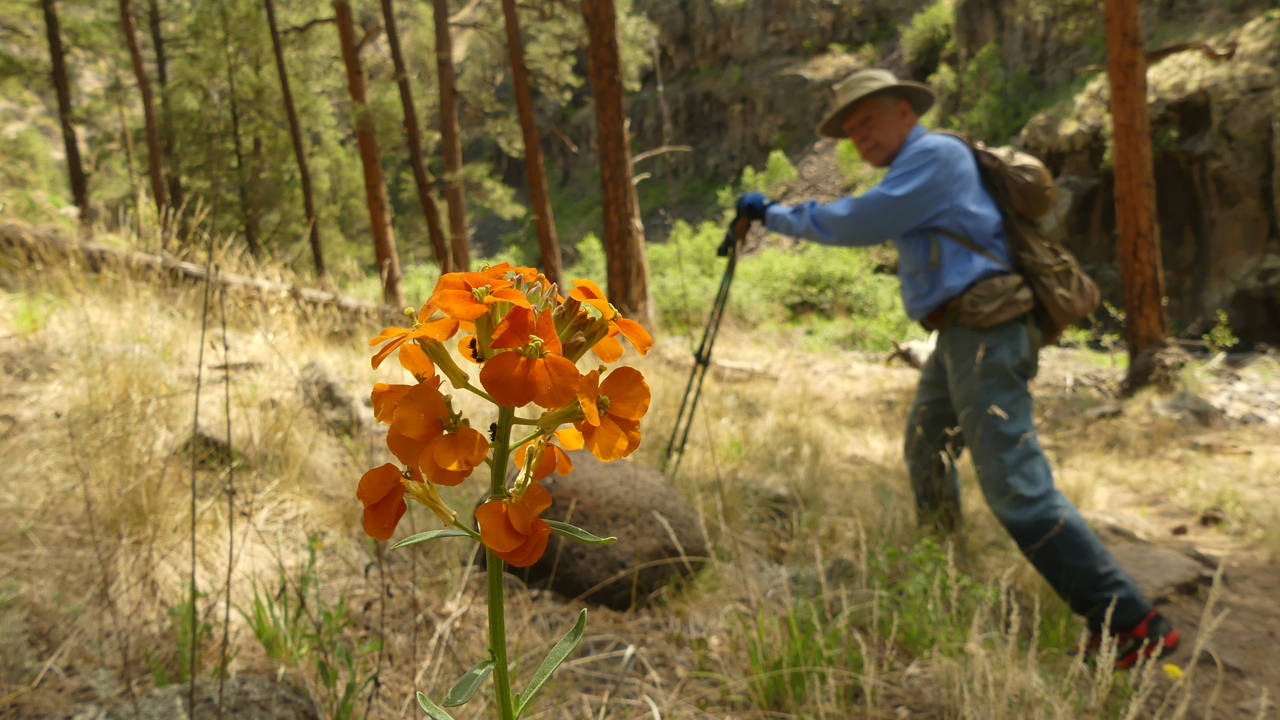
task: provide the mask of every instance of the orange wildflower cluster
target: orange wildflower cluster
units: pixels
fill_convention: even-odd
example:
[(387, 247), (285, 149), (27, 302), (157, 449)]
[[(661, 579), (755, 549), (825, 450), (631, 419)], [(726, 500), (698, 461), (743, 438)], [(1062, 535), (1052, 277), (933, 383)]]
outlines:
[[(527, 567), (543, 555), (552, 527), (538, 516), (552, 504), (551, 495), (537, 481), (555, 472), (566, 476), (574, 467), (567, 451), (585, 447), (603, 462), (628, 456), (640, 445), (640, 422), (650, 404), (650, 392), (640, 371), (622, 366), (603, 376), (604, 365), (583, 374), (576, 365), (589, 350), (605, 363), (617, 362), (624, 350), (616, 336), (625, 337), (643, 356), (653, 340), (640, 324), (622, 317), (593, 282), (576, 279), (567, 299), (535, 269), (500, 264), (476, 272), (444, 274), (426, 304), (414, 315), (413, 327), (387, 327), (369, 346), (381, 346), (371, 358), (374, 369), (394, 353), (416, 384), (375, 384), (371, 396), (376, 420), (388, 424), (387, 447), (405, 469), (390, 463), (366, 472), (356, 492), (364, 507), (364, 530), (377, 540), (389, 540), (406, 510), (406, 495), (431, 508), (446, 525), (456, 524), (456, 514), (441, 500), (435, 486), (458, 486), (480, 465), (504, 458), (510, 449), (475, 429), (441, 389), (443, 375), (455, 389), (471, 391), (502, 407), (517, 409), (534, 404), (544, 412), (521, 423), (535, 431), (514, 453), (520, 471), (512, 488), (496, 486), (490, 500), (476, 510), (481, 541), (512, 566)], [(478, 389), (443, 345), (461, 331), (457, 348), (465, 359), (480, 366)]]

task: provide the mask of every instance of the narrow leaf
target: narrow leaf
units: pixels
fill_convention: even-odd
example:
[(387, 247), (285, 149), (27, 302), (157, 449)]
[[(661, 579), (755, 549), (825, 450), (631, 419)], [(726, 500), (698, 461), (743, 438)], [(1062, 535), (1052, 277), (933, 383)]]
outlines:
[(455, 707), (460, 706), (468, 702), (495, 666), (495, 662), (491, 659), (487, 659), (478, 663), (461, 677), (447, 693), (442, 703), (443, 707)]
[(555, 534), (580, 542), (588, 544), (606, 544), (615, 541), (617, 537), (600, 538), (578, 527), (562, 522), (547, 520), (547, 523)]
[(553, 673), (573, 651), (582, 640), (585, 630), (587, 612), (584, 608), (580, 613), (574, 626), (554, 645), (535, 672), (526, 689), (521, 695), (516, 714), (517, 719), (521, 716)]
[(406, 538), (393, 545), (391, 549), (394, 549), (421, 542), (434, 539), (448, 537), (461, 537), (468, 536), (466, 532), (455, 528), (446, 528), (435, 530), (416, 534)]
[(429, 717), (435, 720), (454, 720), (450, 714), (430, 700), (423, 692), (417, 692), (417, 699), (419, 704)]

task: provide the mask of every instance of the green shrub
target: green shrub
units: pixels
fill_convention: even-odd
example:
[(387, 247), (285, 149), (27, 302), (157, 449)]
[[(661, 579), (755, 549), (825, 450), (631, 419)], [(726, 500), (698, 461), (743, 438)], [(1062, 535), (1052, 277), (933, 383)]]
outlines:
[(932, 74), (944, 57), (955, 52), (954, 37), (955, 21), (954, 0), (936, 0), (932, 4), (912, 17), (908, 26), (902, 33), (901, 42), (906, 64), (912, 71), (913, 76), (922, 77)]

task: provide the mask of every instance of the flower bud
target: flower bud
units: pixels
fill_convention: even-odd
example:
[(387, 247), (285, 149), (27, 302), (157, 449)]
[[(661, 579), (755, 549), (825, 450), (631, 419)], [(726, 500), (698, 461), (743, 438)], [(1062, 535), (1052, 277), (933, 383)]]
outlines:
[(458, 366), (442, 343), (428, 339), (419, 339), (419, 344), (433, 362), (439, 372), (449, 379), (452, 385), (456, 388), (464, 387), (469, 382), (469, 376)]

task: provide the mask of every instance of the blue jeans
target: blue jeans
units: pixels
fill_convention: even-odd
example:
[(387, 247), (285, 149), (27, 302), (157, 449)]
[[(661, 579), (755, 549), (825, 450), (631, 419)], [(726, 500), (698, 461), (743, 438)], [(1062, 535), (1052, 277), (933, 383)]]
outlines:
[(1054, 486), (1051, 469), (1037, 439), (1032, 416), (1033, 401), (1027, 385), (1037, 372), (1039, 332), (1028, 316), (989, 328), (978, 329), (954, 325), (940, 332), (935, 351), (923, 370), (907, 423), (904, 450), (922, 524), (932, 524), (944, 531), (955, 530), (960, 520), (959, 474), (955, 463), (963, 448), (969, 448), (986, 501), (1026, 557), (1076, 613), (1086, 617), (1092, 630), (1099, 630), (1111, 601), (1117, 602), (1110, 627), (1121, 632), (1135, 626), (1152, 608), (1137, 586), (1087, 525), (1071, 502)]

